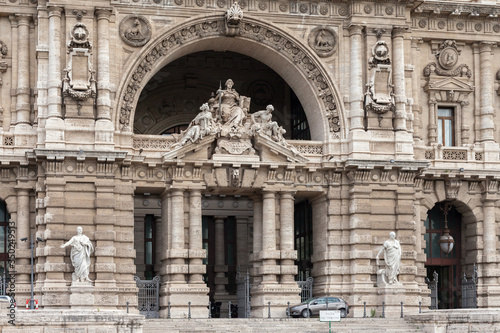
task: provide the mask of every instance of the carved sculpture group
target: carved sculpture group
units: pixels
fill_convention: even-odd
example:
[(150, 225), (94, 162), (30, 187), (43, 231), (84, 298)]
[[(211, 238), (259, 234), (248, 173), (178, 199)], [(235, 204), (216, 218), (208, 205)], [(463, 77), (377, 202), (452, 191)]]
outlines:
[(226, 143), (220, 143), (215, 152), (235, 154), (253, 153), (253, 149), (249, 139), (258, 135), (266, 137), (297, 154), (299, 154), (294, 147), (287, 143), (284, 137), (286, 130), (275, 121), (272, 120), (272, 113), (274, 109), (273, 105), (268, 105), (265, 110), (261, 110), (254, 113), (249, 114), (250, 98), (245, 96), (240, 96), (238, 92), (233, 88), (234, 82), (229, 78), (225, 84), (225, 89), (220, 88), (214, 96), (200, 107), (200, 112), (191, 122), (186, 130), (177, 135), (176, 142), (172, 148), (179, 148), (191, 143), (197, 143), (206, 136), (214, 135), (220, 138), (225, 138), (234, 142), (238, 141), (239, 150), (227, 149)]

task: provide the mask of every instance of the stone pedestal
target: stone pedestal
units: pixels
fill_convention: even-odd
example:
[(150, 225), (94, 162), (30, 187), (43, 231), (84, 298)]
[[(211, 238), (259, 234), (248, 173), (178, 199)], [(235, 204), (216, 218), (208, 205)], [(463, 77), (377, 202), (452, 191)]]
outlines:
[(401, 312), (401, 302), (405, 302), (405, 294), (406, 288), (401, 284), (388, 285), (383, 287), (378, 287), (377, 308), (377, 316), (382, 314), (382, 301), (385, 305), (385, 318), (400, 318)]
[(285, 318), (288, 302), (290, 302), (290, 306), (300, 304), (300, 289), (296, 283), (290, 284), (262, 284), (252, 289), (251, 306), (251, 318), (268, 318), (270, 312), (271, 318)]
[(93, 291), (94, 293), (94, 287), (90, 283), (86, 282), (79, 282), (73, 281), (72, 285), (70, 288), (70, 305), (71, 309), (94, 309), (95, 301)]
[(168, 318), (168, 304), (170, 301), (170, 318), (189, 318), (189, 312), (192, 319), (193, 318), (208, 318), (208, 312), (209, 298), (208, 294), (210, 290), (206, 285), (194, 284), (175, 283), (164, 285), (161, 289), (160, 308), (160, 318)]

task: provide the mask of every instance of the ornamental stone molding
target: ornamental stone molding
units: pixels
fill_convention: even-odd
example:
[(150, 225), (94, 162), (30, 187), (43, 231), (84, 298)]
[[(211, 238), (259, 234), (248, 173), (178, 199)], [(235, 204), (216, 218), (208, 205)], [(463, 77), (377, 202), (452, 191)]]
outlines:
[[(118, 108), (119, 112), (118, 120), (121, 131), (130, 131), (131, 116), (138, 98), (143, 86), (147, 83), (145, 79), (151, 77), (153, 68), (160, 66), (167, 56), (191, 42), (207, 38), (224, 37), (225, 29), (225, 18), (220, 16), (212, 16), (195, 20), (168, 31), (138, 57), (133, 66), (122, 90)], [(323, 115), (328, 123), (330, 132), (334, 138), (338, 138), (341, 127), (338, 106), (338, 97), (335, 88), (328, 75), (317, 60), (301, 43), (277, 28), (251, 18), (242, 18), (240, 25), (240, 31), (239, 38), (252, 40), (271, 48), (282, 57), (286, 58), (295, 64), (295, 69), (302, 73), (303, 77), (307, 79), (316, 92), (316, 98), (322, 105)]]
[(147, 19), (143, 16), (137, 15), (128, 15), (120, 22), (119, 29), (120, 37), (127, 45), (135, 47), (139, 47), (145, 45), (150, 39), (152, 34), (152, 30), (151, 25)]
[(311, 31), (308, 38), (308, 43), (311, 48), (315, 51), (318, 56), (323, 57), (328, 57), (334, 54), (336, 48), (337, 40), (337, 36), (335, 32), (332, 28), (324, 26), (320, 26), (313, 29)]
[(445, 181), (445, 186), (446, 200), (454, 200), (456, 199), (458, 195), (458, 191), (459, 191), (462, 185), (462, 181), (459, 179), (450, 179)]
[(423, 73), (425, 77), (429, 77), (434, 74), (439, 76), (458, 77), (456, 76), (471, 78), (472, 74), (472, 71), (467, 64), (462, 64), (454, 68), (458, 62), (460, 52), (457, 47), (456, 42), (452, 40), (446, 40), (441, 44), (440, 43), (439, 48), (436, 54), (437, 62), (431, 62), (424, 68)]
[(226, 12), (225, 17), (226, 36), (231, 37), (233, 37), (239, 34), (239, 31), (240, 23), (243, 17), (243, 12), (238, 2), (234, 2), (228, 11)]

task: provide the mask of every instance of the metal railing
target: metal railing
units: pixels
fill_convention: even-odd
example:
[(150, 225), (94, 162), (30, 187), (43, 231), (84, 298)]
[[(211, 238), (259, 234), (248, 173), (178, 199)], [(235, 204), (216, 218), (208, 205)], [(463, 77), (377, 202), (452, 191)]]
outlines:
[(298, 285), (301, 290), (301, 302), (303, 302), (313, 297), (313, 292), (312, 294), (314, 278), (310, 277), (305, 281), (297, 281)]
[(136, 276), (134, 278), (139, 289), (138, 294), (138, 309), (141, 315), (143, 315), (147, 318), (159, 318), (159, 286), (160, 278), (158, 275), (151, 280), (142, 280)]

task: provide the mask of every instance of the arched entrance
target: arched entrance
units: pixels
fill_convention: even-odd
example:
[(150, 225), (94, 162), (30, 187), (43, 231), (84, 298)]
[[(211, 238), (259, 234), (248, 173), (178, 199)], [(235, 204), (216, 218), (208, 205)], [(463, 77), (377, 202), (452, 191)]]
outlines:
[(304, 110), (294, 91), (290, 87), (276, 72), (262, 63), (250, 57), (234, 52), (203, 51), (184, 56), (170, 63), (157, 72), (142, 90), (136, 108), (133, 128), (135, 134), (147, 134), (152, 135), (178, 133), (186, 128), (199, 112), (199, 107), (210, 98), (229, 77), (235, 82), (235, 88), (241, 96), (247, 96), (251, 100), (248, 112), (253, 113), (265, 109), (270, 103), (274, 106), (273, 117), (286, 131), (285, 138), (295, 140), (310, 140), (311, 136)]
[[(460, 300), (461, 295), (460, 288), (460, 281), (462, 274), (461, 262), (462, 256), (461, 252), (462, 228), (462, 215), (451, 202), (439, 202), (432, 209), (428, 211), (427, 218), (425, 222), (426, 231), (425, 235), (426, 249), (425, 247), (426, 258), (427, 278), (432, 281), (434, 272), (438, 273), (438, 309), (447, 309), (460, 308)], [(455, 242), (453, 249), (449, 254), (445, 254), (441, 249), (439, 243), (439, 239), (445, 232), (445, 220), (449, 231)]]
[(341, 111), (341, 103), (337, 89), (319, 59), (300, 41), (274, 26), (249, 18), (244, 18), (241, 23), (239, 37), (227, 37), (222, 34), (224, 23), (222, 15), (195, 19), (172, 30), (166, 30), (140, 52), (128, 66), (126, 79), (121, 84), (116, 118), (117, 126), (124, 132), (131, 132), (136, 110), (135, 110), (140, 93), (149, 80), (163, 67), (176, 59), (192, 53), (209, 50), (238, 52), (254, 58), (271, 68), (283, 78), (297, 94), (306, 114), (310, 127), (315, 129), (311, 136), (313, 140), (329, 141), (334, 138), (345, 137), (346, 130), (345, 121)]

